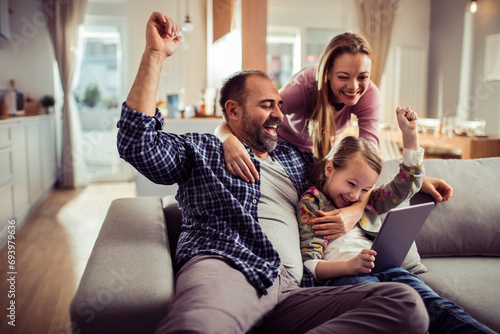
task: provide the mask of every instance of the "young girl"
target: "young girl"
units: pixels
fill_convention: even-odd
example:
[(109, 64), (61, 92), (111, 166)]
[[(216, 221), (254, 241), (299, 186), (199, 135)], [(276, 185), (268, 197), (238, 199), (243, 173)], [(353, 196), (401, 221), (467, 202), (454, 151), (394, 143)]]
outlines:
[[(314, 186), (306, 191), (297, 205), (297, 215), (299, 226), (302, 256), (304, 264), (322, 285), (335, 286), (382, 282), (401, 282), (410, 285), (421, 295), (428, 310), (430, 318), (430, 332), (445, 333), (460, 331), (471, 333), (494, 333), (468, 315), (462, 308), (436, 294), (417, 276), (400, 267), (392, 268), (376, 274), (371, 274), (377, 252), (371, 249), (373, 237), (379, 230), (382, 224), (379, 215), (390, 210), (419, 191), (424, 177), (423, 160), (423, 149), (419, 147), (416, 126), (417, 115), (409, 109), (398, 108), (396, 112), (399, 126), (403, 135), (403, 162), (397, 175), (389, 184), (373, 189), (382, 168), (382, 161), (371, 144), (362, 138), (346, 137), (338, 144), (333, 153), (317, 163), (311, 173), (311, 182)], [(364, 214), (356, 226), (344, 235), (329, 242), (316, 236), (310, 222), (319, 215), (319, 211), (329, 211), (350, 206), (354, 203), (363, 201), (369, 197)]]

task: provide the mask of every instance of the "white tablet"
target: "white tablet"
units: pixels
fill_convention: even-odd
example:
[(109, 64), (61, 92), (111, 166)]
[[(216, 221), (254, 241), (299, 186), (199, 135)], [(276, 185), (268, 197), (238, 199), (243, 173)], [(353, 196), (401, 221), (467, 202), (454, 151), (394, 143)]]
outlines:
[(371, 271), (375, 273), (394, 267), (401, 266), (412, 244), (415, 240), (421, 228), (425, 222), (430, 212), (435, 205), (432, 201), (428, 203), (421, 204), (405, 207), (392, 209), (387, 214), (381, 228), (374, 241), (372, 247), (377, 253), (375, 260), (375, 268)]

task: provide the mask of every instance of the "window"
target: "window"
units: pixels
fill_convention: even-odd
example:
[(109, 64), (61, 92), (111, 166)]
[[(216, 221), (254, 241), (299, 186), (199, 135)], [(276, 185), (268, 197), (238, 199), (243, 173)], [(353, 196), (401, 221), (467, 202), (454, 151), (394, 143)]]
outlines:
[(82, 45), (83, 43), (78, 83), (73, 93), (78, 104), (80, 110), (87, 108), (91, 109), (95, 108), (104, 109), (116, 109), (118, 102), (121, 78), (120, 71), (120, 35), (118, 27), (111, 27), (85, 26), (82, 35)]
[(323, 50), (332, 38), (341, 33), (341, 31), (334, 30), (314, 29), (306, 29), (306, 51), (305, 62), (304, 66), (315, 64), (319, 61), (319, 58)]
[(267, 66), (267, 71), (277, 88), (279, 89), (289, 81), (293, 74), (299, 71), (301, 67), (300, 44), (301, 41), (300, 34), (297, 29), (277, 28), (271, 28), (267, 36), (267, 54), (266, 58)]
[(131, 176), (130, 167), (119, 158), (116, 147), (116, 124), (120, 115), (122, 74), (121, 57), (121, 38), (119, 26), (84, 25), (80, 35), (82, 39), (78, 65), (75, 75), (76, 84), (73, 91), (77, 103), (81, 129), (81, 139), (78, 143), (77, 151), (84, 162), (88, 182), (107, 181), (117, 181), (128, 180)]
[(339, 30), (311, 29), (305, 29), (305, 33), (301, 33), (301, 29), (297, 27), (269, 27), (267, 37), (267, 71), (278, 89), (279, 89), (288, 83), (293, 75), (299, 71), (305, 66), (317, 63), (324, 48), (333, 37), (343, 32)]

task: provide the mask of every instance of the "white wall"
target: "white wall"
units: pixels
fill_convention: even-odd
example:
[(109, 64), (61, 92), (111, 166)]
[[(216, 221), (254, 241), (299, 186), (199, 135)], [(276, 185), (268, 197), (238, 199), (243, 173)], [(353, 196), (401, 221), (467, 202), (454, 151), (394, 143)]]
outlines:
[[(159, 87), (158, 98), (165, 100), (168, 93), (179, 93), (181, 88), (186, 89), (186, 105), (191, 105), (198, 102), (202, 90), (206, 85), (206, 17), (205, 0), (189, 0), (189, 13), (195, 28), (191, 33), (184, 35), (184, 40), (176, 54), (164, 63)], [(136, 75), (145, 44), (145, 27), (148, 19), (153, 11), (159, 11), (172, 18), (180, 25), (184, 22), (185, 12), (185, 0), (128, 0), (129, 55), (128, 78), (128, 87), (130, 88)]]
[[(442, 0), (431, 2), (431, 30), (429, 68), (429, 89), (428, 108), (431, 116), (456, 116), (458, 112), (466, 115), (469, 119), (482, 118), (486, 120), (486, 133), (500, 135), (500, 81), (485, 82), (484, 76), (485, 39), (488, 35), (500, 33), (500, 2), (496, 0), (486, 0), (478, 1), (478, 11), (473, 15), (469, 26), (465, 25), (465, 14), (471, 1), (465, 0)], [(468, 36), (471, 45), (463, 51), (463, 44), (464, 36)], [(466, 78), (461, 71), (467, 73)], [(468, 57), (471, 61), (465, 61)]]
[(9, 15), (10, 20), (11, 40), (0, 39), (0, 87), (8, 87), (10, 78), (16, 80), (16, 87), (22, 92), (26, 93), (35, 98), (39, 98), (46, 94), (54, 95), (53, 88), (54, 83), (53, 80), (53, 51), (43, 11), (39, 6), (39, 1), (35, 0), (24, 0), (20, 1), (9, 1), (9, 6), (13, 13)]
[[(474, 60), (471, 66), (471, 81), (469, 94), (465, 100), (466, 107), (469, 107), (470, 119), (481, 118), (486, 120), (486, 133), (500, 134), (500, 80), (485, 82), (485, 70), (484, 66), (485, 60), (485, 46), (486, 36), (500, 33), (500, 1), (496, 0), (485, 0), (478, 2), (478, 11), (473, 16), (473, 36), (472, 59)], [(500, 54), (497, 53), (496, 59), (500, 59)]]
[(354, 22), (353, 17), (350, 12), (350, 6), (346, 6), (345, 0), (313, 0), (309, 1), (295, 0), (268, 0), (268, 31), (283, 31), (283, 28), (290, 31), (300, 34), (301, 61), (300, 69), (307, 63), (306, 58), (307, 54), (306, 49), (307, 44), (306, 37), (308, 29), (317, 29), (331, 31), (353, 31)]
[(275, 26), (289, 26), (309, 28), (339, 29), (346, 28), (347, 23), (347, 19), (344, 6), (342, 0), (310, 0), (306, 1), (300, 0), (268, 0), (268, 25)]
[[(408, 103), (399, 101), (395, 95), (399, 88), (394, 86), (396, 85), (398, 73), (396, 58), (397, 48), (405, 48), (421, 50), (427, 55), (429, 50), (430, 26), (430, 4), (431, 0), (421, 0), (417, 1), (411, 0), (401, 0), (396, 16), (393, 28), (391, 44), (389, 50), (386, 62), (385, 69), (380, 87), (380, 91), (383, 102), (382, 109), (382, 123), (395, 123), (395, 111), (396, 107)], [(427, 66), (425, 65), (421, 70), (426, 82), (427, 80)], [(427, 110), (414, 110), (424, 118), (427, 114)], [(427, 91), (423, 90), (423, 101), (427, 101)]]

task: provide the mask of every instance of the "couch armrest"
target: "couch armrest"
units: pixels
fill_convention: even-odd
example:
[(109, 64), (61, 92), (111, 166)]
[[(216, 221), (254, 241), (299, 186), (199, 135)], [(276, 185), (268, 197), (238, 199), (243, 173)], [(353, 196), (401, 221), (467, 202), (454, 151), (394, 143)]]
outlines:
[(70, 306), (70, 312), (73, 333), (145, 333), (152, 332), (161, 318), (165, 316), (174, 291), (174, 275), (165, 227), (165, 222), (161, 199), (153, 197), (140, 197), (116, 200), (112, 203), (95, 244), (76, 293)]

